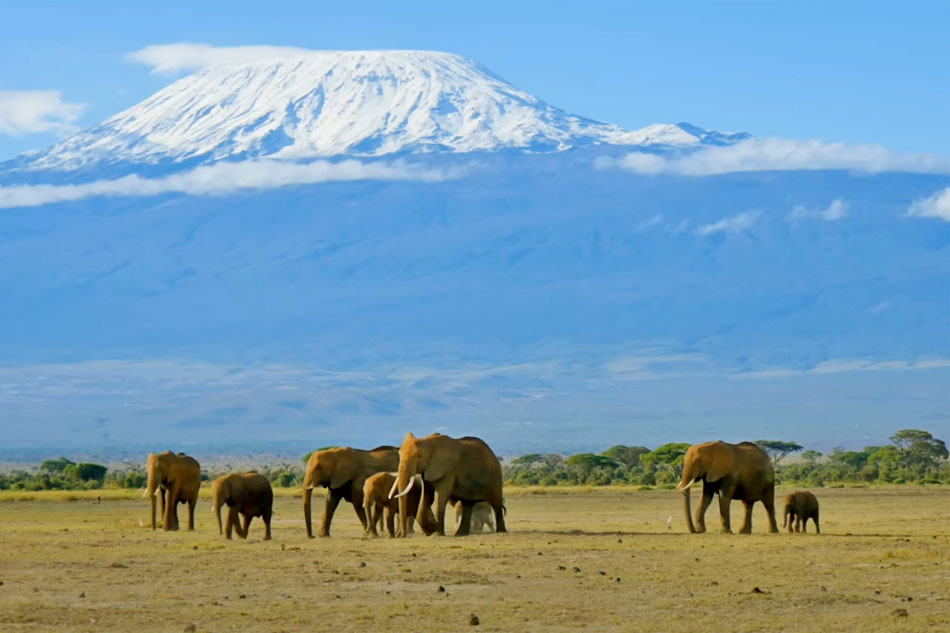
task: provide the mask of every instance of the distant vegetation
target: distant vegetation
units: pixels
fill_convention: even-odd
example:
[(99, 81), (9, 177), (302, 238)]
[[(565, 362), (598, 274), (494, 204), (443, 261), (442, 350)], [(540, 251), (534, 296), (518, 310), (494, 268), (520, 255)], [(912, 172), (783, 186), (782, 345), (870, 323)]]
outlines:
[[(777, 483), (781, 485), (811, 487), (840, 484), (897, 484), (912, 483), (927, 484), (950, 483), (950, 465), (946, 443), (923, 430), (903, 429), (891, 436), (891, 443), (883, 446), (869, 446), (860, 451), (835, 449), (827, 456), (791, 441), (757, 440), (769, 454), (775, 466)], [(506, 485), (554, 486), (559, 485), (623, 485), (673, 487), (682, 475), (683, 457), (690, 443), (669, 443), (652, 450), (642, 446), (616, 445), (598, 454), (582, 453), (568, 456), (536, 453), (523, 455), (502, 464)], [(120, 468), (109, 470), (104, 465), (72, 461), (65, 457), (44, 461), (35, 472), (19, 471), (0, 473), (0, 490), (74, 490), (108, 488), (143, 488), (148, 482), (144, 464), (127, 462)], [(296, 487), (303, 484), (303, 467), (287, 462), (258, 469), (277, 487)], [(203, 473), (203, 480), (213, 479), (229, 470), (222, 469)], [(798, 454), (795, 460), (786, 459), (792, 454)], [(306, 464), (310, 452), (301, 461)]]
[[(837, 447), (827, 456), (793, 442), (762, 440), (756, 441), (770, 456), (775, 466), (777, 484), (815, 487), (839, 483), (950, 483), (950, 465), (946, 443), (923, 430), (905, 429), (893, 434), (890, 445), (865, 447), (862, 451), (847, 451)], [(682, 472), (683, 457), (690, 444), (670, 443), (651, 450), (647, 447), (616, 445), (599, 454), (583, 453), (565, 457), (555, 454), (530, 454), (519, 457), (503, 466), (506, 483), (517, 485), (609, 485), (672, 486), (679, 482)], [(792, 461), (785, 458), (799, 452), (799, 459)]]

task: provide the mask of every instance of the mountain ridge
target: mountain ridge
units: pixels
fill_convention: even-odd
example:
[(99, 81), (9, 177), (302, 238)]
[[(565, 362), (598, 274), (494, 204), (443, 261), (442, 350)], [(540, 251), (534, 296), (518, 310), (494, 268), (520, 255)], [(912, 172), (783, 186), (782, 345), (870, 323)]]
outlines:
[(256, 158), (302, 160), (343, 156), (376, 157), (410, 153), (505, 151), (548, 152), (597, 145), (673, 147), (683, 148), (734, 143), (750, 135), (713, 132), (688, 124), (657, 124), (632, 131), (565, 112), (513, 86), (482, 66), (453, 54), (422, 51), (293, 51), (284, 56), (247, 63), (213, 65), (178, 80), (138, 104), (43, 151), (24, 155), (8, 163), (6, 168), (73, 170), (123, 161), (147, 165)]

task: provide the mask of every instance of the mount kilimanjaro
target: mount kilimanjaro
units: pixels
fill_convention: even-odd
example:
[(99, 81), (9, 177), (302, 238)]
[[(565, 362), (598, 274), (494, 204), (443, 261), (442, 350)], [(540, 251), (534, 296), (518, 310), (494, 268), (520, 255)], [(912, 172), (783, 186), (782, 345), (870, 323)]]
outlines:
[(658, 124), (634, 131), (568, 114), (508, 84), (484, 68), (453, 54), (417, 51), (291, 52), (281, 57), (234, 65), (215, 65), (178, 80), (141, 103), (45, 151), (21, 158), (19, 167), (66, 170), (125, 162), (143, 165), (262, 158), (301, 160), (345, 156), (374, 157), (411, 153), (447, 152), (461, 153), (512, 149), (533, 152), (547, 152), (600, 145), (690, 147), (707, 144), (729, 144), (749, 137), (745, 134), (720, 134), (686, 124), (670, 125)]
[(508, 84), (472, 62), (440, 52), (288, 52), (247, 63), (209, 66), (176, 81), (136, 106), (50, 148), (0, 164), (0, 392), (7, 447), (37, 446), (37, 427), (73, 447), (92, 440), (108, 447), (164, 440), (171, 431), (205, 447), (240, 440), (257, 450), (264, 441), (292, 443), (294, 451), (324, 445), (397, 443), (405, 431), (479, 435), (501, 450), (599, 450), (612, 443), (652, 445), (674, 440), (788, 438), (823, 450), (851, 439), (859, 427), (873, 444), (902, 426), (950, 425), (945, 399), (950, 347), (947, 335), (950, 223), (913, 216), (908, 209), (950, 184), (946, 175), (832, 170), (735, 172), (703, 177), (630, 171), (626, 164), (743, 148), (749, 135), (711, 132), (687, 124), (655, 125), (634, 132), (566, 113)]

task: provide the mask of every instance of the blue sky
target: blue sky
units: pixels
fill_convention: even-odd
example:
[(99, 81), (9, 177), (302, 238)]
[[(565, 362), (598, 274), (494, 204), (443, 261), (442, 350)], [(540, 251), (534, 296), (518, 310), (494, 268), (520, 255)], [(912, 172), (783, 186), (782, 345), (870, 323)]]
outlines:
[(896, 429), (917, 426), (945, 438), (948, 432), (950, 191), (949, 80), (950, 2), (859, 3), (399, 2), (34, 2), (0, 2), (0, 161), (45, 146), (136, 104), (177, 79), (136, 58), (169, 56), (184, 43), (205, 44), (218, 55), (249, 44), (324, 49), (427, 49), (451, 52), (477, 61), (514, 85), (566, 111), (632, 128), (683, 121), (718, 131), (746, 131), (761, 138), (684, 153), (534, 155), (469, 165), (467, 157), (412, 157), (417, 163), (225, 163), (77, 183), (0, 184), (0, 402), (7, 446), (35, 447), (38, 438), (119, 447), (163, 437), (165, 426), (193, 430), (192, 443), (220, 441), (222, 428), (244, 430), (249, 441), (296, 442), (294, 450), (336, 443), (397, 442), (406, 429), (480, 435), (505, 450), (595, 450), (619, 442), (652, 446), (667, 441), (774, 438), (799, 441), (821, 450), (881, 443)]
[[(0, 159), (45, 146), (77, 129), (97, 122), (140, 101), (174, 79), (127, 59), (128, 54), (151, 44), (195, 42), (224, 46), (266, 44), (328, 49), (401, 48), (445, 50), (476, 60), (517, 86), (571, 112), (635, 128), (658, 122), (687, 121), (710, 129), (750, 132), (757, 136), (880, 144), (894, 151), (943, 153), (950, 144), (950, 127), (945, 124), (950, 88), (946, 69), (950, 53), (950, 2), (799, 2), (795, 3), (605, 2), (481, 2), (476, 4), (433, 2), (217, 2), (191, 3), (47, 2), (5, 1), (0, 8)], [(29, 108), (32, 114), (49, 107), (54, 125), (4, 114), (3, 91), (52, 91)]]

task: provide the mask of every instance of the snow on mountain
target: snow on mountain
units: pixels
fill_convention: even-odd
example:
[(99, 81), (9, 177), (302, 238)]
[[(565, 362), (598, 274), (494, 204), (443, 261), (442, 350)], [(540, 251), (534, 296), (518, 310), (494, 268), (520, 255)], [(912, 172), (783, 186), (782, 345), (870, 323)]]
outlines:
[(231, 158), (258, 158), (305, 159), (343, 155), (376, 156), (405, 152), (474, 152), (513, 148), (530, 151), (555, 151), (592, 144), (689, 146), (735, 142), (748, 135), (710, 132), (687, 124), (657, 125), (634, 131), (568, 114), (516, 88), (476, 64), (453, 54), (419, 51), (304, 51), (289, 48), (286, 54), (254, 62), (209, 67), (177, 81), (137, 105), (45, 151), (23, 158), (20, 164), (32, 169), (71, 169), (123, 161), (150, 164), (190, 160), (209, 161)]

